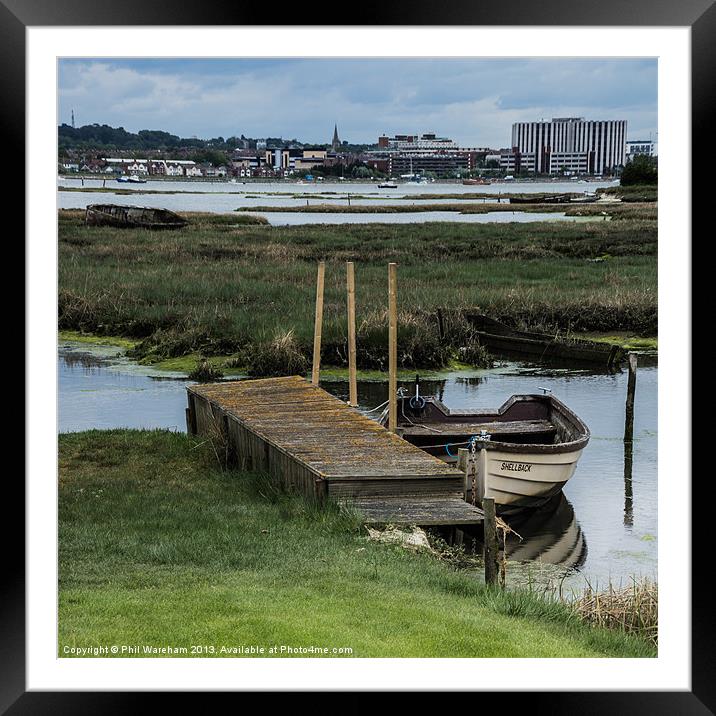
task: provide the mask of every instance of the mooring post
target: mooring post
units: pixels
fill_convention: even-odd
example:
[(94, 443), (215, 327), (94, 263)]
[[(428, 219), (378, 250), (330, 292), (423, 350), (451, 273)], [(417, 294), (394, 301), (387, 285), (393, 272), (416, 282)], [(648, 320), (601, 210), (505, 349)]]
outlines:
[(388, 267), (389, 281), (389, 395), (389, 420), (388, 429), (392, 432), (396, 432), (397, 426), (397, 263), (389, 263)]
[(476, 495), (478, 490), (477, 485), (477, 462), (470, 459), (470, 451), (466, 448), (458, 448), (458, 460), (457, 467), (463, 474), (463, 491), (464, 501), (476, 504)]
[(624, 441), (629, 443), (633, 442), (634, 403), (635, 391), (636, 385), (637, 357), (634, 353), (629, 353), (628, 358), (628, 380), (626, 404), (625, 419)]
[(498, 539), (497, 534), (495, 505), (494, 498), (485, 497), (482, 501), (482, 507), (484, 514), (484, 544), (483, 551), (485, 582), (488, 586), (497, 584), (499, 575), (498, 552)]
[(471, 484), (468, 469), (468, 452), (467, 448), (458, 448), (458, 454), (457, 467), (463, 475), (463, 490), (464, 500), (468, 502), (468, 492)]
[(347, 274), (347, 299), (348, 321), (348, 349), (349, 371), (349, 404), (354, 407), (358, 405), (357, 392), (356, 355), (356, 328), (355, 305), (355, 283), (354, 262), (347, 262), (346, 266)]
[(324, 286), (325, 262), (321, 261), (318, 265), (315, 316), (313, 357), (312, 374), (312, 382), (315, 386), (319, 384), (320, 368), (321, 337), (322, 331), (323, 302)]

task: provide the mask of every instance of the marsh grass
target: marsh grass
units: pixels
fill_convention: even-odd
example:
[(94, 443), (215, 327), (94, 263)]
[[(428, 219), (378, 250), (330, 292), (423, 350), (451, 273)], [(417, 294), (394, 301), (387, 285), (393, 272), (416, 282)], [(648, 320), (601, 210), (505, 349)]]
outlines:
[(222, 371), (205, 358), (201, 358), (197, 363), (194, 369), (188, 374), (188, 379), (200, 382), (212, 382), (221, 379), (224, 375)]
[(627, 633), (635, 634), (647, 640), (656, 647), (658, 643), (658, 584), (647, 578), (641, 579), (632, 579), (632, 585), (616, 587), (610, 583), (606, 590), (600, 590), (588, 584), (586, 589), (580, 594), (562, 598), (578, 615), (585, 622), (603, 627), (621, 630)]
[[(656, 220), (635, 219), (589, 224), (449, 224), (274, 227), (236, 225), (235, 215), (190, 214), (190, 226), (175, 232), (158, 233), (84, 226), (82, 211), (59, 212), (59, 329), (123, 336), (139, 341), (132, 356), (149, 363), (190, 354), (247, 356), (256, 369), (275, 364), (272, 358), (288, 347), (298, 364), (297, 352), (310, 362), (314, 316), (316, 261), (327, 261), (322, 356), (323, 364), (346, 365), (345, 261), (356, 261), (358, 338), (358, 361), (361, 368), (383, 368), (387, 358), (386, 263), (397, 260), (400, 321), (399, 360), (401, 367), (440, 367), (460, 358), (480, 364), (486, 359), (464, 331), (440, 337), (435, 314), (438, 308), (455, 311), (480, 310), (508, 323), (565, 331), (629, 331), (643, 336), (656, 334)], [(290, 346), (281, 346), (275, 339), (291, 334)]]

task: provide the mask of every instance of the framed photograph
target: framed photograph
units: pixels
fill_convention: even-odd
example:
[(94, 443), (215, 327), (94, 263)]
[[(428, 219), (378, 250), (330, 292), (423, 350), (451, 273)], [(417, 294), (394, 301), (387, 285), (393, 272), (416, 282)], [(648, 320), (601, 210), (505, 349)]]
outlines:
[(257, 10), (228, 11), (218, 4), (144, 5), (0, 1), (3, 117), (11, 166), (23, 167), (26, 245), (26, 485), (7, 482), (8, 500), (25, 501), (25, 551), (15, 548), (17, 527), (6, 527), (10, 555), (2, 619), (0, 708), (10, 714), (138, 708), (147, 691), (473, 692), (555, 712), (713, 713), (713, 622), (698, 561), (707, 541), (695, 539), (701, 485), (691, 480), (690, 365), (691, 216), (705, 183), (692, 180), (691, 147), (704, 144), (713, 91), (715, 12), (711, 1), (674, 6), (601, 4), (597, 6), (451, 7), (449, 12), (397, 5), (350, 19), (265, 25)]

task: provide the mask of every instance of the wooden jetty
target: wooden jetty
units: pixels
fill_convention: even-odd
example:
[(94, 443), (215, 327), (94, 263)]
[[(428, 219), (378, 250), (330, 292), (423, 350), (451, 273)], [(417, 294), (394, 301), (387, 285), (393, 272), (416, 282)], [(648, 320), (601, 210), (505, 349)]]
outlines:
[(190, 433), (219, 438), (234, 462), (242, 469), (267, 472), (285, 487), (320, 502), (328, 498), (352, 505), (362, 513), (366, 522), (400, 524), (437, 525), (482, 524), (483, 511), (464, 500), (465, 474), (417, 448), (339, 399), (301, 377), (288, 377), (199, 384), (188, 386), (187, 426)]

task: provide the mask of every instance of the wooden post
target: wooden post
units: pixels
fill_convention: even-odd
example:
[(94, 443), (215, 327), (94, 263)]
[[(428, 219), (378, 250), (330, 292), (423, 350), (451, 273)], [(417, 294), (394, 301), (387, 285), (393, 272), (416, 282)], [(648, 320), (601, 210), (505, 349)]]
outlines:
[(483, 550), (485, 581), (486, 584), (491, 586), (497, 584), (499, 575), (498, 554), (498, 542), (496, 526), (496, 516), (494, 498), (486, 498), (482, 499), (482, 507), (484, 514), (484, 545)]
[(389, 420), (388, 429), (392, 432), (396, 432), (397, 426), (397, 263), (389, 263), (388, 267), (389, 279), (389, 393)]
[(358, 405), (357, 392), (356, 359), (356, 328), (355, 305), (355, 283), (354, 262), (347, 262), (346, 266), (347, 272), (347, 298), (348, 320), (348, 348), (349, 370), (349, 404), (354, 407)]
[(312, 382), (315, 386), (319, 384), (320, 368), (320, 358), (323, 310), (324, 279), (325, 269), (325, 262), (321, 261), (318, 265), (315, 318), (312, 375)]
[(465, 448), (458, 448), (458, 456), (457, 467), (463, 474), (463, 492), (464, 500), (468, 502), (468, 495), (471, 482), (468, 470), (468, 450)]
[(439, 337), (440, 341), (443, 341), (445, 337), (444, 319), (442, 309), (438, 307), (437, 311), (437, 315), (438, 329)]
[(470, 450), (466, 448), (458, 448), (458, 460), (457, 467), (464, 475), (463, 494), (464, 500), (473, 504), (478, 504), (479, 496), (475, 498), (478, 493), (477, 479), (477, 465), (476, 461), (470, 459)]
[(625, 418), (625, 422), (624, 441), (631, 443), (633, 439), (634, 402), (636, 383), (637, 357), (634, 353), (629, 353), (628, 358), (628, 372), (629, 370), (628, 380)]

